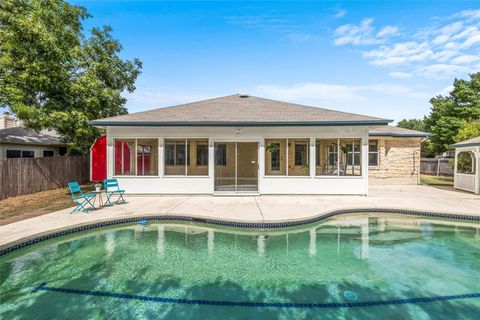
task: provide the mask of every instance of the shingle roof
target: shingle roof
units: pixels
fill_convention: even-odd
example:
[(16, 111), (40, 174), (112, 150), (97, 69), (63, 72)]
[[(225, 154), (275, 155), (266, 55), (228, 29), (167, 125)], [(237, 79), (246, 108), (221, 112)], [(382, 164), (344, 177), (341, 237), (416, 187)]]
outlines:
[(476, 146), (480, 146), (480, 136), (478, 137), (477, 137), (460, 142), (456, 143), (450, 146), (453, 148), (462, 147)]
[(374, 126), (369, 128), (369, 136), (378, 136), (401, 137), (410, 137), (427, 138), (431, 136), (429, 133), (413, 130), (398, 127), (392, 126)]
[(0, 143), (16, 144), (31, 145), (68, 145), (61, 142), (60, 137), (51, 134), (41, 133), (43, 132), (38, 133), (33, 130), (21, 127), (14, 127), (0, 130)]
[(236, 94), (228, 96), (147, 111), (91, 121), (92, 125), (107, 126), (234, 126), (238, 125), (246, 126), (314, 125), (347, 125), (360, 124), (364, 125), (387, 124), (390, 120), (314, 107), (256, 97)]

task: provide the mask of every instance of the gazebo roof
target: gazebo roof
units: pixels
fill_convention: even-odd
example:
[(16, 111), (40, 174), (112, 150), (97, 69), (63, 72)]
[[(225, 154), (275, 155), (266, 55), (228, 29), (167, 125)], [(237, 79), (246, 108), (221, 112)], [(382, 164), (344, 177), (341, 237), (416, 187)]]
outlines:
[(477, 137), (460, 142), (456, 143), (451, 145), (452, 148), (467, 147), (473, 147), (480, 146), (480, 136), (478, 137)]

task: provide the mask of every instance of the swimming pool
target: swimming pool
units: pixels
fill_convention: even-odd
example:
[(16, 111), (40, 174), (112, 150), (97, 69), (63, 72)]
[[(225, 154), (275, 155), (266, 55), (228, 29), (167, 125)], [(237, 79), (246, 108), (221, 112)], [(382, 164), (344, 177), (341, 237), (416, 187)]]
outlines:
[(300, 227), (284, 229), (254, 230), (215, 227), (203, 224), (173, 223), (148, 223), (104, 228), (50, 240), (0, 257), (0, 319), (50, 319), (55, 318), (100, 319), (160, 318), (171, 319), (361, 319), (394, 318), (429, 319), (433, 317), (451, 319), (472, 319), (480, 313), (480, 224), (476, 222), (446, 220), (389, 214), (357, 214), (339, 216)]

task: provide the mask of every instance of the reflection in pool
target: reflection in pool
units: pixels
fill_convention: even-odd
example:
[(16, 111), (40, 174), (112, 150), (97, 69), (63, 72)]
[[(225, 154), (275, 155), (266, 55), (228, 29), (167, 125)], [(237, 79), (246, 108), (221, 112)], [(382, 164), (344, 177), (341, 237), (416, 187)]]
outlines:
[(36, 319), (69, 318), (73, 313), (78, 318), (129, 318), (289, 319), (298, 318), (319, 319), (412, 318), (474, 318), (480, 311), (480, 223), (440, 220), (396, 215), (368, 214), (339, 216), (300, 228), (264, 230), (225, 229), (204, 225), (182, 224), (150, 224), (145, 226), (133, 225), (84, 233), (45, 242), (0, 258), (0, 319)]

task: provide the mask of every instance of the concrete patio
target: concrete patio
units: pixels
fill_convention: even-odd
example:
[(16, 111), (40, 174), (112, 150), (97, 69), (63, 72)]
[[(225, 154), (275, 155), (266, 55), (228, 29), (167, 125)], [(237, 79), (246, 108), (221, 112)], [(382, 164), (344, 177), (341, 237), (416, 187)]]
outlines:
[(418, 210), (457, 214), (480, 215), (480, 196), (451, 189), (439, 188), (428, 186), (377, 186), (371, 185), (370, 196), (212, 196), (126, 196), (128, 203), (104, 208), (87, 213), (70, 214), (72, 209), (61, 210), (44, 215), (0, 226), (0, 246), (36, 235), (70, 227), (105, 220), (136, 216), (157, 214), (162, 215), (180, 215), (195, 217), (254, 222), (272, 222), (303, 219), (326, 214), (330, 212), (342, 209), (375, 208), (385, 208)]

